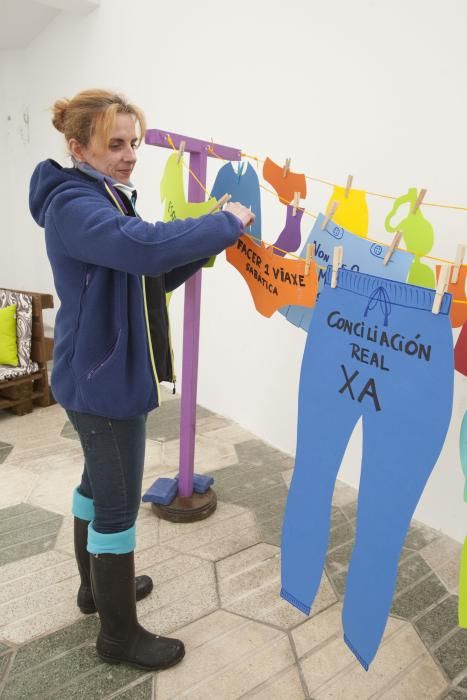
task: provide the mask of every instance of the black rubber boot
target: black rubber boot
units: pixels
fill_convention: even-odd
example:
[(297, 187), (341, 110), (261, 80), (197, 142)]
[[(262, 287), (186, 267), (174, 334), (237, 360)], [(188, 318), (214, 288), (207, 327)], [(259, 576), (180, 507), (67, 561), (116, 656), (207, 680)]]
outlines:
[(91, 555), (91, 577), (94, 596), (98, 608), (101, 624), (101, 628), (96, 644), (97, 654), (105, 661), (113, 664), (126, 663), (139, 669), (158, 671), (175, 665), (184, 657), (185, 651), (183, 643), (177, 639), (163, 637), (150, 633), (139, 624), (137, 618), (134, 581), (134, 553), (125, 554), (107, 554)]
[[(97, 609), (92, 593), (90, 575), (90, 556), (87, 550), (88, 527), (89, 521), (83, 520), (75, 516), (74, 521), (74, 543), (75, 555), (81, 579), (81, 583), (78, 592), (77, 599), (77, 603), (82, 613), (87, 614), (95, 613)], [(135, 577), (136, 593), (137, 602), (150, 594), (153, 588), (153, 584), (152, 580), (149, 576), (144, 575)]]

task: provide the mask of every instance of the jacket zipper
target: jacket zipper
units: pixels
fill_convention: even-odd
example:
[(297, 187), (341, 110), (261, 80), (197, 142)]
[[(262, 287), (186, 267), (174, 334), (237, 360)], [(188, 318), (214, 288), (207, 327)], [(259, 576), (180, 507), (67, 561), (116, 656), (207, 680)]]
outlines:
[[(145, 287), (145, 277), (141, 275), (143, 298), (143, 302), (146, 326), (147, 339), (151, 363), (155, 384), (158, 404), (161, 405), (160, 394), (160, 390), (159, 381), (156, 368), (152, 343), (150, 334), (150, 330)], [(104, 181), (104, 185), (108, 193), (111, 197), (120, 213), (125, 216), (125, 213), (109, 186)]]

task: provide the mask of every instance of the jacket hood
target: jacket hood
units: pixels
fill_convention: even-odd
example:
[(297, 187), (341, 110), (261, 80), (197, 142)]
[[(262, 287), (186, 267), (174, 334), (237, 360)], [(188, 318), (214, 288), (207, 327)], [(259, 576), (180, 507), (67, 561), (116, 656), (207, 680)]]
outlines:
[(49, 159), (38, 164), (34, 171), (30, 182), (29, 199), (29, 205), (30, 211), (34, 219), (39, 226), (44, 227), (46, 212), (51, 202), (56, 195), (80, 182), (82, 184), (84, 181), (93, 186), (92, 179), (73, 168), (64, 168), (59, 164), (53, 160)]

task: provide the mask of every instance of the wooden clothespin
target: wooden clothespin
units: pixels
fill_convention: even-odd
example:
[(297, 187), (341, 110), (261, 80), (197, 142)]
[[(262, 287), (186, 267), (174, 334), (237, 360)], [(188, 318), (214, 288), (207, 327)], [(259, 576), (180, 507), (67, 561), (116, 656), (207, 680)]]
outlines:
[(338, 272), (343, 262), (343, 250), (344, 250), (343, 246), (335, 246), (333, 253), (332, 273), (331, 282), (331, 288), (337, 288), (337, 282)]
[(391, 243), (384, 258), (383, 265), (386, 266), (389, 262), (394, 252), (399, 245), (403, 234), (401, 231), (397, 231), (395, 234)]
[(315, 245), (314, 243), (312, 244), (307, 244), (306, 251), (306, 256), (305, 267), (304, 272), (305, 276), (309, 274), (312, 258), (314, 258), (315, 254)]
[(291, 160), (291, 158), (286, 158), (285, 164), (284, 164), (282, 173), (282, 177), (285, 179), (290, 170)]
[(457, 250), (454, 265), (452, 272), (451, 282), (455, 285), (458, 281), (459, 271), (464, 259), (466, 246), (461, 244), (457, 245)]
[(338, 207), (338, 203), (337, 201), (333, 201), (330, 206), (321, 226), (321, 230), (325, 230), (329, 222), (333, 218)]
[(297, 209), (299, 208), (300, 198), (300, 192), (295, 192), (294, 194), (293, 205), (292, 216), (296, 217)]
[(231, 195), (229, 194), (224, 194), (218, 201), (214, 207), (207, 213), (211, 214), (214, 213), (219, 210), (231, 199)]
[(178, 152), (177, 161), (177, 165), (183, 157), (186, 144), (186, 141), (181, 141)]
[(414, 215), (422, 203), (427, 191), (426, 189), (420, 189), (416, 202), (415, 202), (411, 213)]
[(353, 180), (353, 176), (351, 175), (349, 175), (347, 179), (347, 182), (344, 196), (347, 198), (349, 197), (349, 194), (352, 187)]
[(450, 270), (451, 265), (443, 265), (440, 270), (433, 303), (432, 310), (432, 314), (438, 314), (440, 310), (443, 297), (444, 294), (447, 290), (449, 280)]

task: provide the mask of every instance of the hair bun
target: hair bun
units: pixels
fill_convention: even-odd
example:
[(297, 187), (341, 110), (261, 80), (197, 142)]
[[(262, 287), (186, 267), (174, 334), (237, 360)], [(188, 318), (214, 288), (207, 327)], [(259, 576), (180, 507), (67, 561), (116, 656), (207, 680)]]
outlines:
[(52, 117), (52, 122), (54, 126), (59, 132), (64, 133), (65, 129), (65, 118), (70, 102), (70, 100), (64, 98), (55, 102), (52, 109), (53, 114)]

